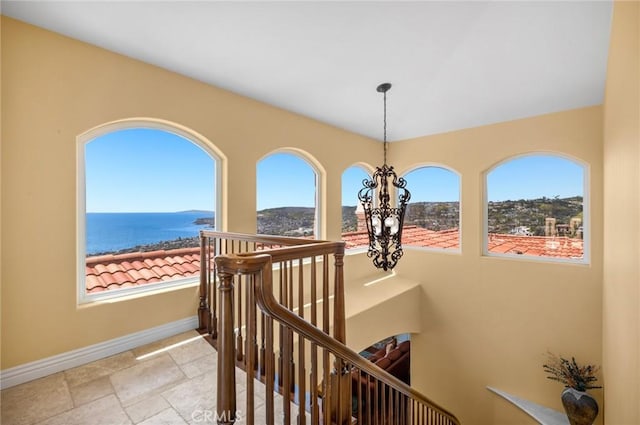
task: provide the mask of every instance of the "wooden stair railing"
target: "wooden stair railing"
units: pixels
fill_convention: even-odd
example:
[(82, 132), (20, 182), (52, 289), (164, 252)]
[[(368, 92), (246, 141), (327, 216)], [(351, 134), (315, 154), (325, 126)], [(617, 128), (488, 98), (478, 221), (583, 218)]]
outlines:
[[(241, 239), (242, 243), (249, 241), (244, 250), (237, 249), (215, 254), (215, 267), (211, 265), (212, 251), (203, 246), (203, 264), (209, 264), (204, 273), (208, 283), (218, 281), (219, 299), (212, 298), (219, 308), (209, 326), (218, 319), (216, 340), (218, 352), (217, 423), (229, 424), (244, 420), (247, 424), (266, 423), (343, 425), (348, 424), (460, 424), (453, 415), (399, 380), (371, 363), (344, 345), (344, 295), (342, 271), (344, 244), (340, 243), (231, 234), (215, 234), (219, 238)], [(246, 372), (245, 393), (246, 405), (237, 407), (235, 373), (239, 361)], [(334, 259), (333, 277), (329, 270), (329, 259), (332, 255)], [(333, 313), (329, 308), (329, 301), (333, 296)], [(205, 292), (205, 298), (211, 299), (210, 294)], [(332, 277), (334, 285), (328, 284)]]
[[(270, 253), (276, 268), (276, 293), (282, 304), (293, 310), (297, 310), (301, 316), (307, 315), (313, 324), (318, 326), (326, 333), (333, 331), (333, 336), (341, 342), (345, 342), (345, 313), (343, 279), (343, 268), (344, 246), (343, 242), (330, 242), (299, 238), (210, 231), (200, 231), (201, 256), (198, 318), (200, 331), (209, 335), (215, 346), (219, 327), (218, 297), (216, 287), (219, 283), (218, 271), (214, 262), (215, 257), (229, 254)], [(234, 276), (235, 325), (237, 360), (244, 363), (245, 340), (244, 335), (247, 326), (246, 309), (246, 276)], [(333, 269), (329, 266), (332, 258), (334, 264)], [(260, 354), (264, 354), (261, 347)]]

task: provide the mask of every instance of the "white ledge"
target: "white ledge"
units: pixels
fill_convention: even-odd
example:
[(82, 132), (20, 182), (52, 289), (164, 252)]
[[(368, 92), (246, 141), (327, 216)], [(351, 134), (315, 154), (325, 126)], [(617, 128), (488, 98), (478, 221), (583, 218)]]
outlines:
[(560, 412), (537, 404), (527, 400), (519, 398), (510, 394), (488, 386), (487, 389), (499, 395), (512, 403), (526, 413), (540, 424), (545, 425), (570, 425), (569, 421), (565, 413)]

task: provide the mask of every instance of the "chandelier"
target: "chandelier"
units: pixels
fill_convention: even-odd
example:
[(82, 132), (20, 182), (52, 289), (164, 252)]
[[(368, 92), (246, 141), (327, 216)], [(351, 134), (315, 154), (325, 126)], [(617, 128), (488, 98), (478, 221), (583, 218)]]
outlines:
[[(406, 206), (411, 197), (410, 193), (406, 188), (407, 183), (405, 179), (396, 175), (392, 166), (387, 165), (386, 106), (386, 93), (391, 87), (391, 83), (384, 83), (377, 86), (377, 91), (383, 93), (384, 99), (384, 117), (383, 121), (384, 133), (383, 147), (384, 151), (384, 162), (382, 167), (377, 167), (371, 178), (363, 180), (363, 186), (358, 193), (358, 198), (363, 208), (369, 238), (368, 257), (372, 258), (375, 266), (386, 271), (393, 269), (403, 254), (401, 239)], [(391, 195), (389, 191), (390, 184), (395, 188), (394, 192), (397, 196), (397, 207), (391, 206)]]

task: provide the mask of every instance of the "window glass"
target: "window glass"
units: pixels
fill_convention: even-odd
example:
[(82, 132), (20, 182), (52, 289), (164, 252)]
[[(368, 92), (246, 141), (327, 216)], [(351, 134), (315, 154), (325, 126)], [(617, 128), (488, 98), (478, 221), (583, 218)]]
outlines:
[(407, 173), (404, 177), (407, 181), (407, 187), (411, 193), (411, 200), (407, 207), (402, 237), (404, 246), (408, 246), (443, 249), (460, 249), (460, 179), (457, 173), (443, 167), (431, 166), (424, 166)]
[(344, 171), (342, 175), (342, 239), (346, 244), (346, 249), (362, 247), (367, 247), (369, 243), (366, 224), (364, 220), (364, 213), (359, 206), (358, 193), (363, 187), (363, 180), (368, 180), (372, 177), (360, 166), (351, 166)]
[(316, 200), (317, 196), (316, 173), (306, 160), (294, 154), (288, 153), (275, 153), (264, 158), (257, 165), (257, 234), (279, 235), (297, 237), (315, 237), (316, 231)]
[(198, 230), (215, 227), (215, 159), (197, 144), (179, 135), (159, 129), (131, 128), (106, 133), (84, 144), (84, 185), (85, 215), (84, 225), (86, 268), (85, 282), (87, 293), (93, 293), (146, 286), (156, 283), (188, 278), (197, 276)]
[(582, 260), (584, 256), (585, 221), (584, 210), (584, 167), (573, 161), (555, 155), (529, 155), (510, 160), (496, 167), (488, 173), (486, 182), (487, 200), (486, 212), (487, 220), (487, 241), (485, 252), (492, 254), (503, 254), (571, 260)]

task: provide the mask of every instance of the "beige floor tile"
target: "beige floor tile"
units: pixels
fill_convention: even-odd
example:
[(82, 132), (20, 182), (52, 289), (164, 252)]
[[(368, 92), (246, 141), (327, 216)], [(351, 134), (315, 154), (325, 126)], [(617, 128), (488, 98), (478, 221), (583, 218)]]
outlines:
[(187, 425), (187, 424), (174, 409), (168, 408), (157, 414), (140, 423), (140, 425)]
[(162, 393), (162, 395), (181, 416), (189, 421), (203, 417), (213, 410), (216, 402), (216, 375), (212, 373), (205, 373)]
[(141, 401), (126, 408), (125, 410), (134, 423), (139, 423), (163, 411), (170, 407), (169, 403), (160, 395), (157, 395), (145, 398)]
[(38, 424), (39, 425), (130, 425), (132, 423), (122, 408), (115, 395), (109, 395), (56, 416)]
[(98, 399), (110, 394), (115, 393), (108, 376), (104, 376), (95, 380), (72, 387), (70, 387), (70, 391), (74, 404), (76, 407)]
[(187, 363), (202, 357), (217, 357), (217, 354), (213, 347), (201, 337), (195, 337), (184, 342), (184, 343), (171, 348), (168, 352), (179, 365)]
[(62, 372), (3, 390), (1, 394), (1, 413), (0, 420), (1, 424), (22, 425), (33, 424), (73, 408), (73, 401)]
[(185, 376), (173, 360), (168, 354), (163, 354), (147, 361), (139, 362), (134, 366), (119, 371), (112, 374), (110, 378), (112, 384), (118, 397), (125, 407), (142, 400), (143, 397), (151, 395), (168, 387), (169, 385), (176, 384), (185, 379)]
[(217, 373), (217, 356), (214, 350), (212, 355), (203, 356), (187, 363), (181, 364), (179, 365), (182, 370), (188, 378), (193, 378), (207, 372)]
[(74, 387), (97, 379), (98, 378), (109, 375), (115, 372), (132, 366), (136, 364), (135, 357), (131, 351), (127, 351), (110, 357), (95, 361), (91, 363), (68, 370), (64, 372), (65, 376), (70, 387)]
[(135, 357), (139, 359), (139, 360), (150, 359), (154, 357), (155, 353), (160, 354), (164, 353), (173, 348), (176, 348), (184, 344), (188, 344), (190, 341), (202, 339), (197, 331), (189, 331), (166, 338), (135, 348), (132, 351)]

